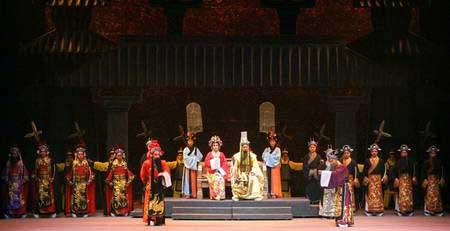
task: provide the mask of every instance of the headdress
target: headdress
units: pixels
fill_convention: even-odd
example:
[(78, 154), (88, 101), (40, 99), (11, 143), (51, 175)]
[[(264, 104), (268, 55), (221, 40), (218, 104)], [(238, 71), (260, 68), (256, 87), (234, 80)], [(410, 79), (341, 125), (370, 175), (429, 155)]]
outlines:
[(240, 146), (244, 145), (248, 145), (250, 144), (250, 140), (249, 142), (247, 135), (247, 131), (242, 131), (241, 134), (240, 142)]
[(318, 142), (315, 141), (314, 138), (310, 138), (309, 142), (308, 143), (308, 147), (312, 145), (318, 146)]
[(208, 143), (208, 144), (211, 148), (213, 144), (216, 143), (220, 146), (224, 145), (223, 144), (223, 143), (220, 137), (216, 135), (215, 135), (211, 137)]
[(405, 144), (402, 144), (398, 150), (396, 151), (400, 152), (404, 151), (408, 152), (412, 150)]
[(434, 145), (431, 145), (427, 150), (426, 152), (429, 153), (433, 151), (437, 153), (437, 152), (441, 151)]
[(342, 153), (346, 151), (350, 152), (351, 153), (355, 150), (348, 145), (344, 145), (340, 150), (341, 153), (342, 151)]
[(371, 144), (368, 149), (370, 151), (374, 150), (381, 151), (382, 149), (375, 143), (373, 144)]

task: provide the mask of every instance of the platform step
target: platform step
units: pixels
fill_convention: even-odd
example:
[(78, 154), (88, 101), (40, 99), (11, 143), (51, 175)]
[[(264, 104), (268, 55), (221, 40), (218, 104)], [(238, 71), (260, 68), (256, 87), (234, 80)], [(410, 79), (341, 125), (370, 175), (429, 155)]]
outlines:
[(292, 218), (292, 208), (290, 207), (233, 207), (233, 214), (247, 214), (252, 215), (252, 214), (256, 215), (261, 214), (275, 214), (273, 215), (280, 214), (290, 214)]
[(230, 213), (224, 214), (203, 213), (172, 213), (172, 219), (177, 220), (231, 220), (232, 218), (232, 216), (231, 211)]
[[(318, 217), (318, 205), (310, 205), (309, 200), (305, 198), (288, 198), (271, 200), (255, 201), (239, 201), (225, 200), (217, 201), (205, 199), (190, 199), (170, 198), (166, 198), (165, 205), (165, 214), (168, 218), (173, 217), (173, 214), (193, 213), (198, 214), (209, 214), (212, 210), (215, 214), (219, 211), (227, 215), (219, 215), (216, 218), (212, 215), (206, 215), (201, 218), (192, 218), (193, 219), (219, 219), (217, 220), (226, 219), (248, 219), (246, 215), (242, 216), (232, 217), (233, 212), (228, 209), (234, 209), (234, 214), (250, 214), (255, 208), (259, 208), (260, 211), (254, 213), (259, 214), (271, 214), (275, 213), (274, 210), (267, 209), (264, 213), (265, 207), (290, 207), (291, 209), (292, 216), (296, 218), (305, 217)], [(137, 209), (130, 214), (134, 217), (142, 217), (142, 209)], [(190, 216), (184, 216), (179, 219), (191, 219)], [(275, 214), (286, 213), (290, 213), (278, 210)], [(239, 212), (246, 208), (250, 208), (245, 212)], [(284, 219), (283, 217), (275, 219)], [(243, 209), (235, 209), (243, 207)], [(263, 218), (267, 220), (271, 218)]]
[(177, 205), (177, 206), (172, 208), (172, 213), (177, 214), (193, 213), (194, 214), (231, 214), (232, 212), (232, 207), (205, 207), (193, 206), (195, 207), (189, 206), (181, 206)]
[(293, 217), (292, 213), (288, 213), (268, 214), (241, 214), (233, 213), (233, 219), (236, 220), (289, 220), (293, 219)]

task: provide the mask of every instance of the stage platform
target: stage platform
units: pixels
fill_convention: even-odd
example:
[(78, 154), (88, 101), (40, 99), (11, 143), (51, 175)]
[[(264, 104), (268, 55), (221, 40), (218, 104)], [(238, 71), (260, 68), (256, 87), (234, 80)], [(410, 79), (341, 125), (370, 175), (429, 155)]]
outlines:
[[(309, 205), (309, 200), (305, 198), (289, 198), (254, 201), (247, 200), (239, 201), (225, 200), (217, 201), (205, 199), (190, 199), (166, 198), (165, 201), (166, 216), (175, 220), (289, 220), (293, 218), (308, 217), (318, 217), (318, 205)], [(131, 215), (134, 217), (142, 217), (142, 209), (136, 209)]]

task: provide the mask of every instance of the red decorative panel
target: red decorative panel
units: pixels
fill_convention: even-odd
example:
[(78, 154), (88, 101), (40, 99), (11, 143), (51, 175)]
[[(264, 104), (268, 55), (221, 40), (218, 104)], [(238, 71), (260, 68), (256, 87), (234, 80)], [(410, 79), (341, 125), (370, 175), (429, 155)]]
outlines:
[[(205, 0), (201, 7), (187, 10), (184, 22), (184, 31), (186, 35), (204, 36), (208, 35), (243, 36), (277, 36), (279, 28), (278, 18), (275, 9), (261, 8), (259, 0)], [(162, 8), (150, 7), (148, 0), (131, 0), (127, 1), (111, 0), (110, 5), (94, 7), (91, 26), (92, 30), (99, 33), (109, 39), (115, 41), (126, 35), (138, 36), (159, 35), (164, 35), (166, 30), (165, 16)], [(301, 10), (298, 22), (298, 34), (304, 36), (334, 36), (343, 38), (349, 42), (353, 41), (369, 33), (372, 29), (369, 9), (354, 8), (352, 1), (344, 0), (316, 0), (316, 7)], [(47, 20), (46, 25), (48, 30), (52, 29), (51, 16), (51, 10), (46, 9)]]
[(356, 8), (353, 5), (353, 1), (345, 0), (316, 0), (316, 4), (315, 7), (301, 10), (297, 23), (297, 33), (302, 36), (333, 36), (341, 38), (348, 42), (352, 42), (361, 37), (368, 34), (372, 31), (371, 16), (370, 9)]
[(105, 7), (96, 7), (93, 9), (93, 13), (91, 25), (92, 30), (97, 32), (110, 40), (117, 41), (120, 37), (128, 35), (140, 35), (144, 36), (153, 35), (161, 35), (165, 34), (166, 28), (165, 18), (162, 8), (155, 8), (150, 6), (147, 0), (133, 0), (127, 1), (115, 0), (111, 0), (110, 4)]
[(185, 34), (190, 35), (222, 35), (231, 36), (235, 35), (248, 36), (273, 36), (277, 35), (279, 30), (277, 14), (274, 9), (251, 7), (242, 7), (231, 5), (226, 5), (222, 7), (190, 9), (188, 10), (184, 21), (185, 25), (184, 30)]

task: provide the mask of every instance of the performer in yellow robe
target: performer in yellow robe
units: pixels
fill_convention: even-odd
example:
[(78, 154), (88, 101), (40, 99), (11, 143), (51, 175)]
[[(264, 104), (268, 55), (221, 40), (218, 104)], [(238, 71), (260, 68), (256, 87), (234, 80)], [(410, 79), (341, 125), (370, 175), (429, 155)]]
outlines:
[(281, 177), (282, 193), (282, 197), (285, 198), (290, 198), (291, 196), (291, 172), (294, 171), (302, 171), (303, 165), (303, 163), (299, 162), (290, 161), (289, 157), (289, 153), (287, 149), (286, 148), (282, 151), (281, 166)]
[(247, 138), (247, 132), (241, 132), (240, 150), (241, 151), (233, 155), (233, 165), (231, 173), (231, 181), (233, 197), (232, 200), (237, 201), (242, 199), (247, 200), (262, 200), (263, 196), (264, 182), (264, 176), (259, 166), (257, 158), (255, 154), (251, 152), (250, 147), (250, 143)]
[(177, 155), (176, 160), (172, 161), (166, 162), (167, 165), (171, 171), (172, 179), (172, 183), (173, 197), (176, 198), (181, 198), (182, 179), (183, 175), (184, 168), (183, 155), (183, 150), (184, 149), (180, 148), (177, 153)]

